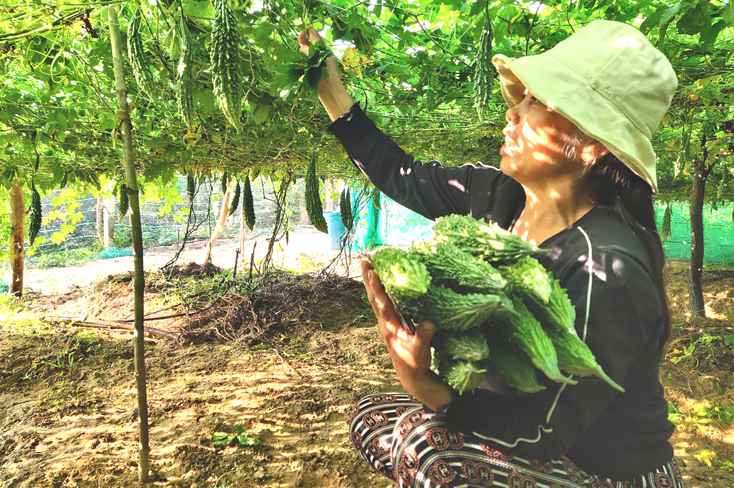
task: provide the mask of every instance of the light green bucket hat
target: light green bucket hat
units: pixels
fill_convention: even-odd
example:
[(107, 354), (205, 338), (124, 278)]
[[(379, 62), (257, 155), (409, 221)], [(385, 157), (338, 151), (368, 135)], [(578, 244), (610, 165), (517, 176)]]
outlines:
[(628, 24), (613, 21), (599, 20), (590, 23), (551, 49), (541, 54), (512, 59), (500, 54), (494, 56), (493, 63), (498, 70), (503, 97), (510, 107), (522, 102), (525, 89), (547, 106), (570, 120), (586, 134), (600, 142), (657, 192), (656, 156), (651, 143), (652, 136), (669, 107), (677, 86), (677, 77), (668, 59), (651, 44), (638, 29)]

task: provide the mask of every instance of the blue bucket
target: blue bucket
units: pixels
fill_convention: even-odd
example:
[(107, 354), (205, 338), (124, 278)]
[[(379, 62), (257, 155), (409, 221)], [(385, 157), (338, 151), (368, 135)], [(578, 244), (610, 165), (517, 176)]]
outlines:
[(346, 232), (346, 229), (341, 220), (341, 216), (339, 211), (328, 211), (323, 213), (328, 226), (328, 233), (330, 238), (332, 250), (338, 250), (341, 246), (341, 241)]

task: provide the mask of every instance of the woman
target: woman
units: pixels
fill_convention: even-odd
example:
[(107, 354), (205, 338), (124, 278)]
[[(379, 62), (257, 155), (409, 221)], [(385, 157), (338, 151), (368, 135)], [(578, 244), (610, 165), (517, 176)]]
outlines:
[[(511, 60), (499, 54), (493, 59), (508, 108), (500, 169), (480, 165), (445, 168), (435, 161), (424, 164), (408, 155), (378, 129), (354, 103), (339, 80), (333, 58), (327, 61), (330, 75), (319, 83), (319, 97), (334, 123), (330, 128), (354, 161), (375, 186), (400, 203), (431, 219), (456, 212), (495, 222), (529, 242), (553, 250), (536, 258), (561, 282), (576, 308), (576, 329), (606, 373), (626, 390), (622, 394), (596, 377), (577, 378), (578, 385), (559, 384), (540, 377), (547, 389), (533, 394), (497, 390), (489, 382), (473, 394), (455, 394), (430, 371), (430, 344), (436, 325), (424, 321), (411, 336), (401, 328), (384, 289), (368, 262), (362, 266), (366, 289), (397, 374), (407, 393), (375, 395), (361, 400), (352, 415), (350, 429), (355, 446), (372, 467), (404, 486), (621, 487), (683, 487), (669, 439), (672, 432), (657, 366), (671, 325), (662, 278), (664, 255), (655, 222), (651, 196), (656, 189), (655, 156), (650, 140), (672, 99), (678, 82), (670, 64), (634, 26), (597, 20), (544, 54)], [(312, 30), (299, 36), (303, 51), (319, 35)]]

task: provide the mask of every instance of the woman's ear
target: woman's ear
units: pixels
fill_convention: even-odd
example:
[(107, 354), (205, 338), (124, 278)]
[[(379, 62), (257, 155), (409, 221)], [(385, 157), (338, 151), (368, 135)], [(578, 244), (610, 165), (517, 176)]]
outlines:
[(594, 140), (592, 140), (583, 146), (581, 153), (581, 159), (586, 163), (592, 163), (600, 159), (608, 154), (609, 150), (601, 143)]

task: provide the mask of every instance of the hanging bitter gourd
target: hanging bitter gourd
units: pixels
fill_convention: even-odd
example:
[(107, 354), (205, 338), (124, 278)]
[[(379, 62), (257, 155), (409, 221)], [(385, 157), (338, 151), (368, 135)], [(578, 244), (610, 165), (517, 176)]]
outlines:
[(140, 28), (142, 19), (142, 12), (139, 7), (134, 13), (128, 28), (127, 44), (129, 57), (135, 79), (139, 87), (152, 99), (156, 99), (155, 86), (152, 74), (149, 68), (151, 64), (145, 52), (142, 40)]
[(660, 233), (661, 241), (664, 242), (668, 239), (672, 237), (672, 227), (671, 223), (672, 217), (672, 205), (668, 204), (665, 209), (662, 223)]
[(187, 176), (187, 194), (190, 205), (193, 201), (195, 196), (196, 188), (196, 181), (192, 173), (188, 171)]
[(350, 189), (346, 188), (342, 190), (340, 197), (340, 218), (342, 223), (347, 231), (351, 230), (353, 226), (353, 219)]
[(250, 230), (253, 230), (255, 223), (256, 218), (254, 208), (254, 201), (252, 192), (251, 187), (250, 177), (248, 173), (245, 181), (244, 188), (244, 216), (245, 222), (247, 226)]
[(237, 181), (235, 188), (234, 193), (230, 207), (229, 214), (230, 216), (234, 214), (234, 213), (238, 207), (241, 194), (241, 186), (239, 181)]
[(491, 94), (493, 79), (492, 56), (492, 28), (488, 9), (486, 9), (484, 15), (484, 22), (483, 29), (481, 34), (474, 67), (474, 81), (473, 94), (474, 104), (480, 119), (488, 107), (491, 99)]
[(119, 218), (123, 219), (127, 213), (129, 208), (129, 196), (127, 192), (127, 186), (124, 182), (118, 185), (118, 204), (119, 202), (118, 210)]
[(308, 168), (305, 179), (305, 203), (308, 216), (312, 224), (320, 232), (328, 233), (328, 226), (323, 213), (323, 208), (319, 193), (319, 183), (316, 174), (316, 157), (314, 153)]
[(222, 194), (226, 194), (227, 188), (227, 184), (229, 180), (228, 174), (225, 170), (222, 175), (221, 182), (221, 188)]
[(221, 109), (229, 123), (239, 131), (241, 127), (240, 119), (242, 107), (242, 77), (240, 71), (240, 34), (237, 19), (234, 12), (228, 7), (227, 0), (214, 0), (215, 17), (212, 29), (210, 51), (213, 91)]
[(29, 216), (30, 223), (29, 226), (29, 244), (32, 246), (40, 230), (42, 222), (42, 208), (40, 195), (35, 186), (33, 180), (31, 180), (31, 191), (32, 195), (31, 206), (31, 210)]
[(193, 73), (194, 63), (194, 52), (193, 39), (187, 25), (185, 16), (182, 14), (179, 18), (177, 26), (180, 42), (180, 56), (177, 71), (175, 87), (179, 112), (190, 132), (195, 132), (195, 106), (193, 97), (194, 85)]

